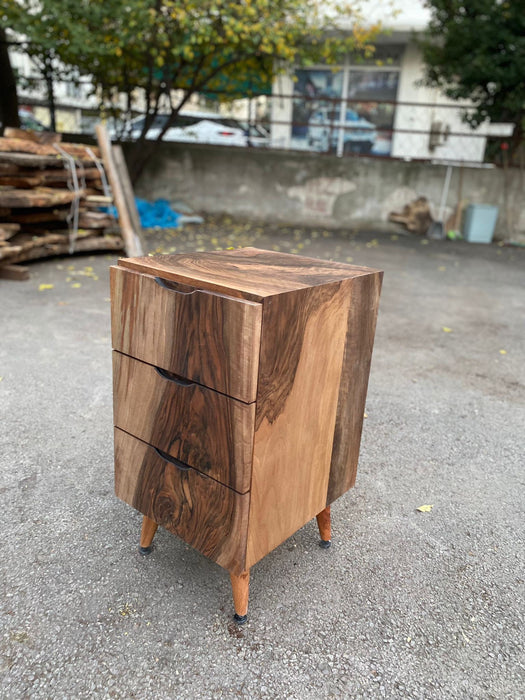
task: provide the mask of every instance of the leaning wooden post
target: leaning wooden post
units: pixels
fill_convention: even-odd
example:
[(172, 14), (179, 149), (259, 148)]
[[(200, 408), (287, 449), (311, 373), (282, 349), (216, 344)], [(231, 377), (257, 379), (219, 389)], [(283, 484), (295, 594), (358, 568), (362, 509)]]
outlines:
[(137, 232), (133, 229), (125, 198), (124, 193), (112, 155), (111, 144), (106, 128), (103, 124), (96, 125), (96, 133), (104, 164), (114, 200), (118, 213), (120, 230), (125, 243), (126, 253), (129, 257), (140, 257), (144, 255), (141, 242)]

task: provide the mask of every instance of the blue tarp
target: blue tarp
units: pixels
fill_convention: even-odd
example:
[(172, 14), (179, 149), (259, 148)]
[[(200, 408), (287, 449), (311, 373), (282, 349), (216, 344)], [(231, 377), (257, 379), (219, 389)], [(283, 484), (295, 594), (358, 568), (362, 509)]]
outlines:
[(170, 206), (168, 200), (163, 199), (159, 199), (153, 202), (148, 201), (136, 198), (136, 204), (140, 218), (141, 226), (145, 228), (175, 228), (180, 224), (181, 215), (173, 210)]
[[(182, 214), (173, 210), (167, 200), (161, 199), (151, 202), (137, 198), (135, 200), (142, 228), (175, 228), (187, 223), (203, 223), (202, 217), (198, 216)], [(109, 213), (118, 219), (118, 213), (115, 206), (110, 207), (104, 207), (100, 209)]]

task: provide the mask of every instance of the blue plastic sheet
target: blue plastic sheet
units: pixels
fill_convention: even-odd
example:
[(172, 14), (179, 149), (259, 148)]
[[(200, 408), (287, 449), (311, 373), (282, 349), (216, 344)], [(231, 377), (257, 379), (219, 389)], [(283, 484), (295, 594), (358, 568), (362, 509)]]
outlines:
[(181, 215), (170, 207), (168, 200), (163, 199), (159, 199), (153, 202), (148, 201), (136, 198), (136, 204), (140, 218), (141, 226), (145, 228), (176, 228), (179, 224)]

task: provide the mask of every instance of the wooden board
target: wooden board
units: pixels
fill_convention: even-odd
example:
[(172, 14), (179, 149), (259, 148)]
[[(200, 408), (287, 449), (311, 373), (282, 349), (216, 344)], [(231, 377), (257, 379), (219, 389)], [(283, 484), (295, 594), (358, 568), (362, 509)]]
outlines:
[(253, 301), (261, 301), (268, 296), (338, 281), (370, 273), (369, 268), (281, 253), (274, 253), (253, 248), (245, 248), (229, 251), (202, 252), (123, 259), (118, 264), (134, 270), (160, 276), (172, 281), (197, 285), (201, 288), (219, 292)]
[(325, 508), (340, 376), (343, 357), (349, 302), (349, 279), (341, 282), (306, 289), (266, 299), (263, 304), (263, 328), (257, 401), (247, 559), (247, 567), (251, 566)]
[(113, 348), (131, 356), (248, 403), (253, 402), (256, 395), (262, 309), (261, 305), (204, 291), (194, 288), (171, 286), (159, 279), (114, 266), (111, 270), (112, 324)]
[(115, 433), (115, 492), (118, 497), (176, 535), (221, 566), (237, 574), (244, 572), (249, 494), (240, 494), (192, 469), (182, 471), (158, 455), (152, 447), (116, 428)]
[(255, 411), (255, 404), (246, 404), (204, 387), (169, 375), (154, 367), (113, 351), (114, 425), (150, 444), (241, 493), (247, 492), (250, 487)]
[[(51, 144), (40, 144), (27, 139), (0, 137), (0, 152), (7, 152), (26, 153), (35, 155), (52, 156), (60, 153), (55, 146)], [(98, 157), (100, 154), (99, 149), (94, 146), (89, 146), (83, 144), (61, 143), (56, 145), (70, 155), (84, 159), (90, 159), (87, 153), (88, 146)]]
[(355, 484), (368, 382), (383, 273), (377, 272), (351, 281), (351, 302), (347, 325), (346, 342), (338, 401), (336, 421), (326, 505), (331, 503)]
[(5, 207), (23, 208), (50, 207), (71, 202), (76, 198), (83, 195), (82, 189), (77, 193), (66, 190), (59, 190), (43, 187), (30, 190), (18, 189), (0, 189), (0, 206)]
[(18, 265), (0, 265), (0, 278), (5, 279), (20, 281), (24, 281), (30, 278), (29, 269), (25, 267)]
[(40, 144), (52, 144), (61, 142), (62, 138), (62, 134), (55, 133), (50, 131), (36, 131), (29, 129), (30, 130), (12, 127), (5, 127), (3, 135), (8, 138), (12, 138), (28, 140)]
[(106, 129), (103, 124), (96, 125), (96, 133), (102, 155), (106, 173), (111, 189), (118, 215), (119, 223), (127, 254), (131, 256), (139, 256), (143, 255), (143, 245), (140, 237), (141, 229), (134, 228), (129, 208), (126, 202), (126, 197), (123, 184), (119, 175), (123, 167), (122, 162), (119, 168), (115, 162), (113, 156), (112, 146)]
[[(28, 250), (22, 250), (6, 257), (6, 262), (11, 264), (49, 257), (69, 254), (69, 243), (67, 236), (63, 236), (64, 242), (50, 243), (43, 244)], [(83, 253), (99, 251), (121, 251), (123, 248), (123, 242), (121, 238), (117, 236), (106, 235), (102, 236), (98, 235), (76, 240), (75, 246), (75, 253)]]

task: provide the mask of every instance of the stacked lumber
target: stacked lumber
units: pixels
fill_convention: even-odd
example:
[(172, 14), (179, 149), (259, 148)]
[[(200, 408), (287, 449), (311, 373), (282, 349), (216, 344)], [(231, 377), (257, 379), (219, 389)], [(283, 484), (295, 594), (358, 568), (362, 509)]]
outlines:
[(7, 128), (0, 140), (0, 268), (29, 260), (62, 254), (103, 250), (122, 250), (125, 246), (114, 216), (100, 210), (112, 203), (112, 197), (104, 186), (102, 177), (103, 169), (98, 148), (81, 144), (62, 143), (60, 134), (42, 133)]

